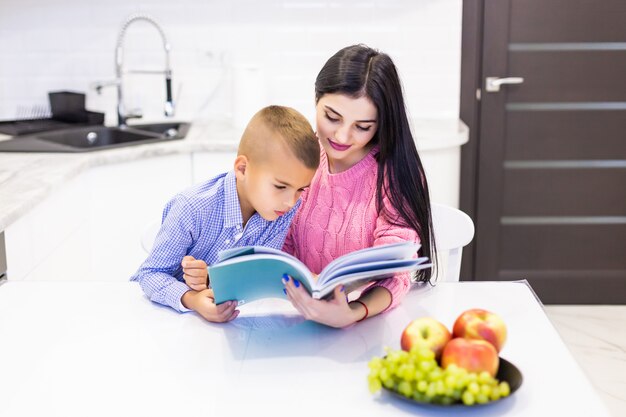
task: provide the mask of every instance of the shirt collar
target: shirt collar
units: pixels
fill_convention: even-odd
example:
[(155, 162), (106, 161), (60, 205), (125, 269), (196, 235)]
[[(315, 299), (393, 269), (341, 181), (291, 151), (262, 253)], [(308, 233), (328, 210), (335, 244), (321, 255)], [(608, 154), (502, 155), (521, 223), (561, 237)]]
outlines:
[(243, 223), (243, 219), (236, 186), (236, 177), (234, 171), (229, 171), (226, 175), (224, 181), (224, 225), (227, 227), (241, 226)]

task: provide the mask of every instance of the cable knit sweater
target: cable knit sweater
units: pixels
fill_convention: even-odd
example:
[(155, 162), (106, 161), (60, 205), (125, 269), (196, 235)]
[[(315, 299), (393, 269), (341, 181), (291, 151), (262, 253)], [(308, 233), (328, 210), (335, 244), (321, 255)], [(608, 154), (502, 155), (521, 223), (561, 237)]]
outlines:
[[(295, 216), (284, 244), (283, 250), (297, 257), (313, 272), (317, 274), (330, 262), (340, 256), (356, 250), (403, 240), (407, 241), (420, 242), (416, 230), (392, 225), (383, 214), (379, 215), (376, 209), (376, 188), (378, 147), (374, 147), (362, 160), (346, 171), (334, 174), (329, 173), (327, 156), (322, 148), (319, 167), (310, 186), (301, 196), (302, 203), (298, 212)], [(411, 281), (409, 272), (377, 282), (374, 286), (382, 286), (388, 289), (392, 296), (392, 301), (388, 309), (398, 304), (409, 290)], [(383, 202), (388, 213), (397, 216), (397, 212), (388, 200), (384, 198)]]

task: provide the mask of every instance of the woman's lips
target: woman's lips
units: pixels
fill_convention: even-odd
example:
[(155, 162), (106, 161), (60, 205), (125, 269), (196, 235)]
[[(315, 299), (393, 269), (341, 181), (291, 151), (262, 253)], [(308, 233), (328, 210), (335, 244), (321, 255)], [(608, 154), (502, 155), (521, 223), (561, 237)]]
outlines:
[(344, 151), (350, 148), (352, 146), (350, 145), (341, 145), (337, 143), (332, 141), (333, 140), (328, 139), (328, 141), (331, 147), (336, 150), (339, 151)]
[(285, 212), (283, 211), (276, 211), (275, 209), (275, 214), (279, 216), (279, 217), (285, 214)]

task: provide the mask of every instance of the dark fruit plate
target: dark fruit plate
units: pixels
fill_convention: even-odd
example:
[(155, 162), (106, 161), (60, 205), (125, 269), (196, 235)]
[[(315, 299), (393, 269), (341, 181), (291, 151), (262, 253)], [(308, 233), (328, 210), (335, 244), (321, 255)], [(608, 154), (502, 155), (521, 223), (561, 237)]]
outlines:
[(496, 378), (500, 382), (504, 381), (508, 382), (510, 389), (510, 393), (507, 397), (503, 397), (497, 400), (481, 404), (476, 403), (472, 406), (468, 406), (459, 401), (449, 404), (440, 404), (416, 400), (412, 398), (409, 398), (395, 391), (388, 389), (383, 386), (383, 389), (394, 396), (406, 401), (417, 404), (439, 407), (474, 407), (487, 405), (497, 403), (510, 397), (519, 389), (522, 384), (523, 380), (522, 374), (518, 368), (510, 362), (500, 357), (499, 367)]

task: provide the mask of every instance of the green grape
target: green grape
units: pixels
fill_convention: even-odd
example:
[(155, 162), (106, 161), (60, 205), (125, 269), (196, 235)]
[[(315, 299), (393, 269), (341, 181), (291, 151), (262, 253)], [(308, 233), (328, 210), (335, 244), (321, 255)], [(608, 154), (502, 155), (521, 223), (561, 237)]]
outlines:
[(407, 381), (403, 381), (398, 384), (398, 386), (397, 391), (401, 394), (407, 397), (411, 397), (413, 392), (413, 389), (411, 384)]
[(368, 384), (369, 392), (373, 394), (377, 392), (381, 389), (382, 385), (380, 381), (377, 377), (373, 377), (375, 378), (368, 378)]
[(452, 374), (448, 374), (445, 378), (444, 382), (447, 388), (455, 388), (457, 385), (457, 379), (456, 375)]
[(481, 393), (480, 393), (475, 396), (476, 400), (476, 402), (480, 404), (484, 404), (488, 402), (489, 400), (488, 396), (485, 395)]
[(436, 365), (436, 362), (428, 360), (423, 360), (425, 361), (420, 362), (419, 366), (420, 370), (421, 370), (426, 373), (433, 369)]
[(445, 385), (442, 380), (438, 380), (435, 382), (436, 390), (436, 394), (439, 395), (443, 395), (445, 392)]
[(470, 406), (474, 404), (475, 403), (475, 399), (474, 395), (470, 392), (469, 391), (465, 391), (462, 395), (462, 402), (466, 405)]
[(422, 402), (424, 402), (424, 398), (425, 398), (423, 394), (417, 391), (414, 391), (412, 397), (415, 401)]
[(437, 366), (432, 369), (429, 374), (429, 377), (431, 381), (437, 381), (443, 378), (443, 372), (441, 368)]
[(477, 382), (470, 382), (470, 383), (467, 388), (467, 392), (469, 392), (474, 395), (478, 394), (481, 391)]
[(386, 359), (388, 363), (396, 363), (400, 362), (401, 358), (401, 354), (399, 353), (402, 351), (390, 351), (388, 354)]
[(459, 375), (457, 378), (456, 388), (459, 389), (464, 389), (469, 383), (470, 382), (467, 373), (463, 374), (459, 374)]
[(406, 373), (406, 369), (407, 365), (405, 364), (400, 364), (402, 365), (398, 366), (394, 373), (395, 375), (401, 379), (405, 378)]
[(414, 373), (414, 378), (416, 381), (420, 381), (425, 379), (426, 376), (424, 372), (418, 369), (415, 369), (415, 364), (414, 367), (415, 370)]
[(429, 383), (429, 384), (425, 394), (426, 394), (426, 396), (432, 399), (437, 394), (437, 390), (436, 385), (434, 382)]
[(508, 383), (509, 382), (503, 381), (501, 383), (500, 381), (499, 387), (500, 395), (503, 397), (507, 397), (510, 393), (510, 387)]
[(455, 375), (461, 372), (459, 370), (463, 368), (459, 368), (456, 364), (450, 364), (445, 370), (449, 373)]
[(491, 401), (496, 401), (501, 398), (500, 390), (498, 386), (494, 387), (493, 387), (491, 391), (490, 396)]
[(455, 399), (456, 400), (460, 400), (462, 396), (463, 391), (462, 391), (459, 389), (454, 389), (452, 392), (452, 393), (451, 397)]
[(412, 348), (411, 352), (413, 352), (419, 360), (427, 360), (434, 359), (435, 355), (433, 351), (428, 348), (421, 346), (417, 346), (413, 348)]
[(493, 379), (491, 375), (487, 372), (486, 371), (482, 371), (478, 376), (478, 382), (482, 384), (486, 384), (491, 383)]
[(419, 402), (442, 404), (447, 405), (459, 402), (469, 406), (476, 404), (482, 404), (502, 398), (510, 395), (510, 385), (505, 381), (499, 381), (488, 373), (484, 371), (479, 373), (471, 372), (452, 364), (445, 369), (441, 368), (435, 359), (434, 353), (429, 349), (422, 346), (413, 348), (409, 352), (385, 348), (387, 354), (384, 358), (374, 357), (369, 361), (368, 388), (372, 394), (378, 392), (382, 387)]
[(441, 398), (441, 404), (445, 405), (449, 405), (453, 403), (455, 400), (454, 398), (447, 396), (445, 396)]
[(368, 366), (371, 370), (378, 369), (382, 368), (383, 364), (383, 362), (382, 358), (378, 357), (374, 357), (369, 361)]
[(393, 362), (391, 362), (387, 365), (390, 375), (395, 375), (397, 372), (399, 365), (397, 361)]
[(415, 365), (413, 363), (409, 362), (409, 363), (404, 364), (405, 368), (404, 374), (404, 378), (408, 381), (412, 381), (415, 379), (416, 375)]
[(382, 368), (379, 373), (380, 380), (384, 383), (386, 381), (391, 379), (391, 374), (388, 368)]
[(417, 391), (421, 393), (425, 393), (428, 388), (429, 385), (427, 381), (423, 380), (419, 380), (421, 381), (418, 381), (416, 387)]

